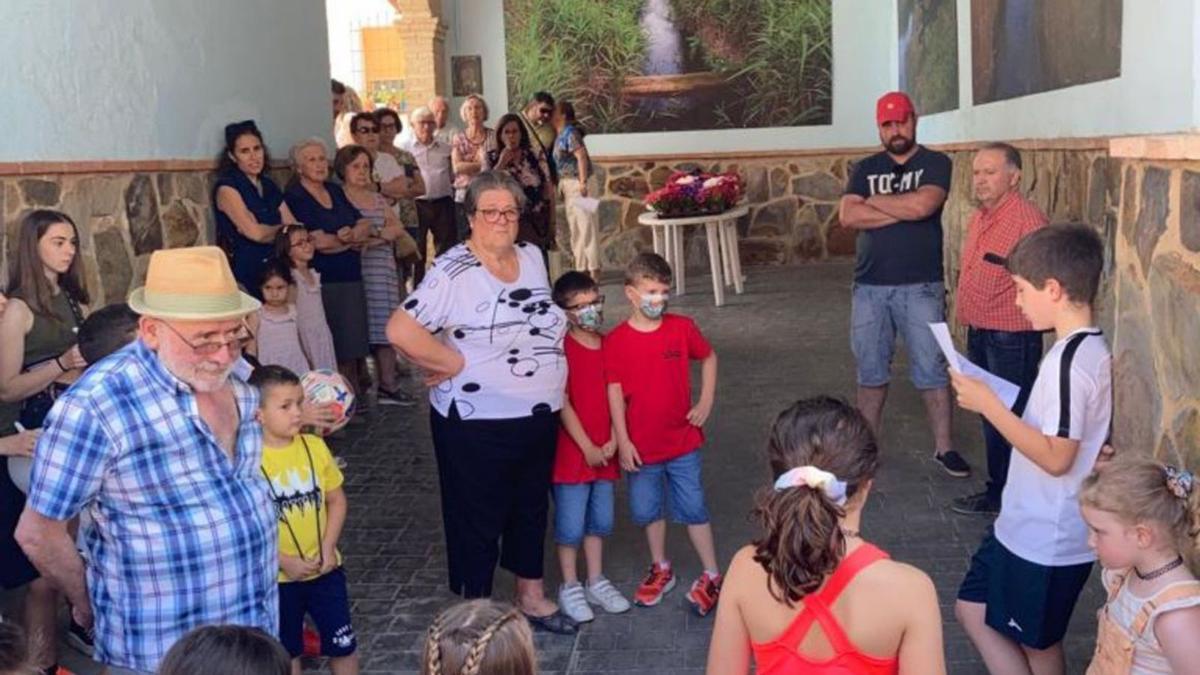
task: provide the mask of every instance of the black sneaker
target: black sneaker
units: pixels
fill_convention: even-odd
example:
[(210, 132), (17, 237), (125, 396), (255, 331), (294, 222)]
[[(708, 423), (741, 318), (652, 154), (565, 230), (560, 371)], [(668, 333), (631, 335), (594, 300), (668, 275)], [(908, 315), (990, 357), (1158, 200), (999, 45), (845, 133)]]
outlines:
[(974, 494), (958, 497), (952, 500), (950, 509), (954, 512), (965, 515), (978, 515), (993, 516), (998, 514), (1000, 509), (1000, 501), (993, 498), (985, 491)]
[(379, 405), (383, 405), (407, 407), (414, 407), (417, 403), (417, 399), (413, 396), (401, 390), (388, 391), (382, 388), (378, 388), (378, 401)]
[(946, 473), (954, 477), (968, 477), (971, 471), (970, 467), (960, 454), (953, 450), (949, 450), (941, 454), (935, 454), (935, 459), (942, 467)]
[(94, 652), (94, 631), (91, 629), (86, 629), (71, 619), (69, 629), (66, 639), (69, 644), (81, 653), (87, 656), (93, 656)]

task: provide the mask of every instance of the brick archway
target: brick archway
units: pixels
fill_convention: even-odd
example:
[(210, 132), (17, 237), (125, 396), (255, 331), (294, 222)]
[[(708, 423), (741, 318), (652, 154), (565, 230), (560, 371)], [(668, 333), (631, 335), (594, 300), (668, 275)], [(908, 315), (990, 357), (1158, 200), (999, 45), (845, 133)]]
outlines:
[(410, 100), (417, 105), (422, 105), (432, 97), (445, 91), (445, 40), (447, 26), (442, 17), (442, 0), (388, 0), (401, 17), (396, 26), (404, 46), (406, 59), (405, 88)]

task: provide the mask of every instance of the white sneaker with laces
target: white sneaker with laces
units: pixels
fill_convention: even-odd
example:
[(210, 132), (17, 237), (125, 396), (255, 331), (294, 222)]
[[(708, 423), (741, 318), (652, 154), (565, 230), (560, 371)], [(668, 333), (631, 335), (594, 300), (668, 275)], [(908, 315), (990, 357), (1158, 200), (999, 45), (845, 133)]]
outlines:
[(558, 602), (563, 613), (577, 623), (586, 623), (594, 620), (595, 616), (588, 603), (583, 586), (578, 582), (560, 586), (558, 597)]
[(626, 612), (631, 608), (631, 604), (610, 581), (601, 575), (596, 581), (588, 584), (585, 590), (586, 598), (589, 603), (600, 606), (605, 612), (615, 614)]

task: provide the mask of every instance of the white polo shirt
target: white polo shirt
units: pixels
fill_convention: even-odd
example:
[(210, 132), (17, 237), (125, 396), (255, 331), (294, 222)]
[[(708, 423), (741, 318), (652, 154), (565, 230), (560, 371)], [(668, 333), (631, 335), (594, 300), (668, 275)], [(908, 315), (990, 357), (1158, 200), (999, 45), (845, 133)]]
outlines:
[(1021, 558), (1043, 566), (1066, 566), (1092, 562), (1097, 558), (1087, 544), (1088, 531), (1081, 515), (1077, 497), (1083, 481), (1093, 469), (1100, 450), (1109, 434), (1112, 409), (1111, 355), (1101, 331), (1095, 327), (1075, 331), (1054, 344), (1042, 360), (1022, 419), (1046, 435), (1079, 441), (1080, 445), (1073, 465), (1065, 475), (1056, 477), (1044, 471), (1017, 449), (1013, 450), (1000, 513), (995, 523), (995, 536), (1007, 549)]

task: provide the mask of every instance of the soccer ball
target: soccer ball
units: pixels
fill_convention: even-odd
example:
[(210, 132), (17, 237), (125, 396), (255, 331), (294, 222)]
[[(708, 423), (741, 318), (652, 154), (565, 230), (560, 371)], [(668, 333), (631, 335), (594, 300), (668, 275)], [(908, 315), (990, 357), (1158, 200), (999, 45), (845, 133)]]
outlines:
[(22, 493), (27, 494), (29, 489), (32, 465), (32, 458), (26, 457), (9, 457), (7, 460), (9, 477), (15, 485)]
[(345, 379), (338, 373), (325, 369), (311, 370), (300, 379), (306, 401), (319, 406), (331, 404), (338, 419), (331, 428), (322, 429), (322, 434), (328, 434), (343, 428), (353, 416), (355, 407), (355, 395)]

